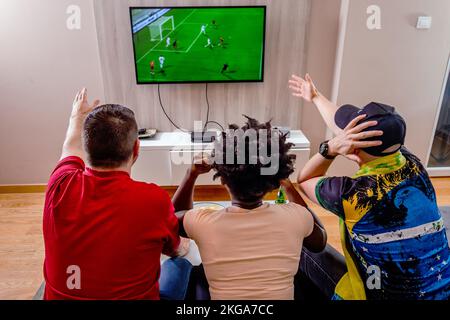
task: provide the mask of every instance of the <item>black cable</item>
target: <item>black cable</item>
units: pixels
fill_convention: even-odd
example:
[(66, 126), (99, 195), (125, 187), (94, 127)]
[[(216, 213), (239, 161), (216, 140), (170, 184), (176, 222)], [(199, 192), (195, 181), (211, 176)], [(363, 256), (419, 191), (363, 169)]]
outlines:
[(204, 129), (203, 131), (206, 132), (207, 130), (207, 128), (209, 123), (210, 111), (210, 106), (208, 94), (208, 83), (206, 83), (206, 90), (205, 88), (206, 94), (207, 110), (207, 115), (205, 124)]
[(158, 95), (161, 108), (163, 111), (165, 115), (172, 125), (179, 130), (186, 133), (190, 133), (190, 132), (186, 130), (181, 128), (181, 127), (174, 123), (174, 122), (170, 117), (166, 111), (163, 105), (161, 95), (160, 88), (160, 84), (158, 84)]
[[(224, 128), (221, 124), (216, 121), (210, 121), (210, 110), (211, 110), (210, 106), (208, 90), (208, 83), (206, 83), (206, 92), (207, 112), (207, 116), (205, 125), (203, 131), (206, 132), (209, 124), (216, 124), (220, 127), (223, 132), (225, 132)], [(162, 100), (160, 88), (160, 84), (158, 84), (158, 95), (160, 106), (164, 114), (171, 124), (177, 129), (183, 132), (187, 133), (191, 133), (191, 132), (184, 129), (183, 129), (174, 122), (168, 114), (165, 108), (164, 107)]]
[(221, 128), (222, 132), (225, 132), (226, 131), (223, 126), (219, 123), (215, 121), (209, 121), (208, 124), (216, 124)]
[(211, 121), (209, 120), (210, 116), (210, 110), (209, 93), (209, 87), (207, 82), (206, 85), (206, 93), (207, 111), (207, 116), (205, 125), (203, 131), (206, 132), (209, 124), (216, 124), (221, 128), (224, 133), (225, 131), (225, 130), (223, 126), (219, 123), (216, 121)]

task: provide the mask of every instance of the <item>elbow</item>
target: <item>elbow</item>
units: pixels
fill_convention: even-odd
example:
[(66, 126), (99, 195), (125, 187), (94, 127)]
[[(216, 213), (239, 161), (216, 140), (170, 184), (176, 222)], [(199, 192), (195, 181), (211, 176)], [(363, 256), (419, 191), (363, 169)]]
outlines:
[(307, 178), (309, 177), (302, 171), (298, 176), (297, 179), (297, 183), (302, 190), (303, 190), (304, 186), (304, 184), (311, 178)]
[(304, 174), (300, 173), (297, 178), (297, 183), (300, 187), (301, 185), (301, 184), (305, 182), (303, 176), (303, 175)]
[(316, 236), (314, 237), (314, 241), (306, 241), (305, 244), (306, 249), (313, 253), (320, 253), (324, 251), (327, 245), (327, 233), (324, 229), (320, 228), (320, 230)]
[(319, 250), (318, 253), (324, 251), (327, 245), (328, 239), (327, 232), (323, 229), (321, 230), (322, 234), (321, 240), (320, 242), (317, 249)]
[(298, 186), (301, 192), (305, 194), (307, 194), (305, 190), (306, 190), (306, 181), (302, 181), (299, 177), (297, 184), (298, 182)]

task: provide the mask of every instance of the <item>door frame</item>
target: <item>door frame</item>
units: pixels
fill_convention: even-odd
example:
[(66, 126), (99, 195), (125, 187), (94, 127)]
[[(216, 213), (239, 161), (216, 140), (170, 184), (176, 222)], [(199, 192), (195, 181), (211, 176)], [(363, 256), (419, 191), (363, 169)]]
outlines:
[(450, 81), (450, 54), (449, 57), (446, 71), (439, 101), (438, 111), (436, 116), (431, 138), (430, 141), (429, 148), (426, 161), (427, 170), (431, 177), (439, 177), (450, 176), (450, 167), (429, 167), (429, 162), (431, 157), (431, 153), (433, 145), (438, 124), (443, 106), (444, 97), (448, 82)]

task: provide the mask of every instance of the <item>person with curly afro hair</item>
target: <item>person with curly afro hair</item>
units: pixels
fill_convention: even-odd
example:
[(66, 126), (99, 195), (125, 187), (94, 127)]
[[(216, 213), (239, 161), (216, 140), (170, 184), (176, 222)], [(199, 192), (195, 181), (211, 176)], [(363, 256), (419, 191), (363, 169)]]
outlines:
[[(220, 135), (211, 156), (207, 158), (197, 159), (187, 173), (185, 178), (172, 200), (179, 217), (180, 235), (194, 240), (199, 248), (209, 288), (210, 297), (215, 300), (294, 300), (294, 279), (298, 271), (303, 246), (314, 252), (320, 252), (325, 248), (327, 240), (326, 232), (318, 219), (307, 209), (304, 201), (294, 185), (290, 182), (289, 177), (294, 171), (295, 157), (289, 153), (292, 145), (280, 131), (273, 128), (270, 122), (264, 124), (246, 116), (247, 120), (244, 126), (230, 125), (228, 130)], [(219, 179), (230, 195), (232, 205), (219, 211), (215, 208), (207, 208), (193, 209), (193, 196), (195, 183), (199, 176), (210, 172), (215, 171), (214, 179)], [(263, 202), (265, 195), (281, 187), (284, 188), (290, 202), (286, 204), (272, 204)]]

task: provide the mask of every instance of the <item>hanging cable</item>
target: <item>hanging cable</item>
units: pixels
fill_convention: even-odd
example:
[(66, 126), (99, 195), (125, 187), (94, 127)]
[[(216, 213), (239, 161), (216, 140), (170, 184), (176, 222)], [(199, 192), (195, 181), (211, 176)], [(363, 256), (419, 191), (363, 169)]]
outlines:
[(207, 82), (206, 84), (206, 94), (207, 110), (207, 114), (205, 126), (203, 131), (206, 132), (209, 124), (216, 124), (220, 127), (223, 132), (225, 131), (224, 127), (219, 123), (216, 121), (210, 121), (210, 111), (209, 92), (209, 87)]
[(206, 87), (205, 90), (206, 94), (207, 110), (206, 122), (205, 123), (204, 130), (202, 130), (206, 133), (209, 122), (210, 110), (210, 106), (208, 94), (208, 83), (206, 83)]
[(173, 126), (179, 130), (186, 133), (190, 133), (190, 132), (186, 130), (181, 128), (181, 127), (176, 124), (175, 123), (170, 117), (166, 111), (163, 105), (161, 95), (160, 88), (160, 84), (158, 84), (158, 95), (161, 108), (166, 117)]

